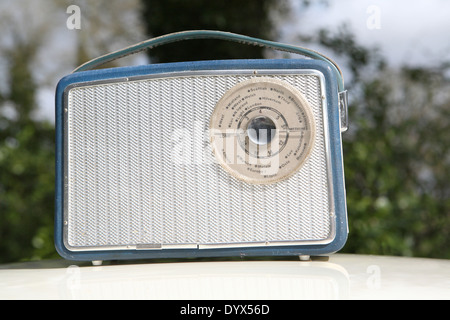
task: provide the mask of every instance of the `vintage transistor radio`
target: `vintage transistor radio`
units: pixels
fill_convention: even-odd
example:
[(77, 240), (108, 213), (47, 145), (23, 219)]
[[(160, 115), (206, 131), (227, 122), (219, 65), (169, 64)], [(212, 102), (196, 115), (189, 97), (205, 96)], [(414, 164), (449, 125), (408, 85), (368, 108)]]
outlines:
[[(69, 260), (101, 260), (232, 256), (327, 255), (342, 249), (348, 234), (341, 134), (347, 128), (347, 97), (340, 70), (330, 59), (308, 49), (217, 31), (188, 31), (155, 38), (90, 61), (59, 82), (56, 94), (56, 198), (55, 239), (58, 252)], [(223, 39), (301, 54), (309, 59), (275, 59), (184, 62), (93, 70), (98, 65), (132, 53), (174, 41), (201, 38)]]

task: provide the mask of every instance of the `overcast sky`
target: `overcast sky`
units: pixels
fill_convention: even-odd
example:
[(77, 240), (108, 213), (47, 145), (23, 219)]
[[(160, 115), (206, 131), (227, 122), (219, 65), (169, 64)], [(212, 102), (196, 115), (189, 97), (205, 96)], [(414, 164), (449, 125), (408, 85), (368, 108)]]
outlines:
[[(393, 66), (406, 63), (414, 65), (428, 65), (438, 60), (450, 60), (450, 1), (446, 0), (329, 0), (329, 5), (313, 4), (310, 8), (299, 15), (299, 19), (289, 22), (286, 26), (287, 35), (286, 39), (289, 39), (289, 33), (298, 30), (307, 33), (312, 33), (316, 30), (323, 28), (332, 29), (344, 23), (348, 23), (360, 43), (370, 46), (378, 46), (383, 54)], [(291, 0), (294, 5), (301, 1)]]

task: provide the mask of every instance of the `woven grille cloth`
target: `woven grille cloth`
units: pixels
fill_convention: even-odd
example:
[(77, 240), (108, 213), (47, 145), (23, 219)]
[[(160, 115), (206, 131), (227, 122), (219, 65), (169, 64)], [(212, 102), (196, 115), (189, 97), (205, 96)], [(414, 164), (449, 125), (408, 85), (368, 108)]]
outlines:
[(275, 78), (286, 81), (300, 90), (312, 106), (317, 130), (314, 148), (308, 160), (297, 174), (285, 181), (267, 186), (251, 185), (234, 179), (217, 164), (210, 150), (208, 132), (209, 120), (217, 102), (225, 92), (241, 81), (249, 79), (251, 75), (195, 76), (179, 78), (163, 78), (94, 85), (70, 89), (68, 96), (68, 113), (67, 136), (68, 150), (67, 237), (69, 246), (77, 247), (114, 246), (150, 244), (195, 244), (321, 240), (329, 238), (331, 230), (326, 161), (323, 128), (322, 101), (319, 77), (312, 75), (276, 75)]

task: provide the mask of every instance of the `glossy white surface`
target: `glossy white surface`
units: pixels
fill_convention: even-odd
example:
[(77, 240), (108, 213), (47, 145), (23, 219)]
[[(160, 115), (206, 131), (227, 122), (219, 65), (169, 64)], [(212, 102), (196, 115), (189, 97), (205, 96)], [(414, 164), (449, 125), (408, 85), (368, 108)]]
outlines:
[(288, 299), (450, 299), (450, 260), (442, 260), (337, 254), (330, 257), (329, 261), (226, 261), (136, 264), (99, 266), (90, 266), (62, 265), (61, 261), (0, 266), (0, 299), (165, 299), (208, 300), (225, 299), (267, 299), (271, 300)]

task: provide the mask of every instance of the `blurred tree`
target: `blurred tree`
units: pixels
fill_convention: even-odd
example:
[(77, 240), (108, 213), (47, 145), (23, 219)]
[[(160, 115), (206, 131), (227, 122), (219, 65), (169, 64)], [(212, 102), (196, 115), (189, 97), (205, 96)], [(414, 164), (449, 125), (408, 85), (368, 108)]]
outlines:
[[(143, 8), (143, 20), (147, 27), (147, 32), (150, 36), (154, 37), (174, 32), (190, 30), (216, 30), (232, 32), (249, 36), (266, 39), (275, 38), (275, 25), (272, 18), (275, 13), (283, 14), (287, 7), (287, 2), (283, 0), (252, 0), (242, 1), (236, 0), (222, 1), (215, 1), (193, 0), (189, 1), (179, 0), (142, 0)], [(213, 40), (190, 40), (189, 43), (175, 43), (150, 50), (149, 55), (154, 62), (168, 62), (202, 60), (229, 59), (262, 58), (264, 54), (264, 49), (260, 47), (235, 44), (231, 44), (227, 41)]]
[[(66, 8), (74, 2), (67, 0), (16, 0), (0, 2), (0, 25), (2, 32), (0, 50), (0, 66), (4, 75), (4, 80), (0, 85), (0, 263), (59, 257), (54, 247), (53, 235), (54, 199), (54, 125), (48, 120), (38, 120), (36, 116), (38, 91), (49, 84), (53, 90), (59, 78), (62, 64), (69, 68), (63, 73), (68, 74), (74, 67), (98, 55), (117, 49), (135, 41), (142, 40), (138, 15), (139, 9), (139, 0), (113, 1), (78, 1), (81, 11), (82, 25), (80, 31), (71, 31), (66, 28)], [(52, 51), (52, 46), (46, 46), (60, 35), (75, 39), (76, 49), (66, 48), (68, 42)], [(57, 63), (51, 60), (55, 55), (58, 59)], [(58, 74), (58, 79), (53, 78), (54, 74)]]
[(444, 76), (448, 66), (440, 63), (437, 68), (403, 68), (399, 70), (389, 67), (374, 49), (365, 48), (357, 43), (348, 28), (344, 26), (334, 33), (322, 29), (313, 40), (345, 57), (352, 81), (346, 84), (351, 93), (350, 108), (351, 130), (344, 135), (344, 151), (350, 236), (344, 252), (450, 258), (450, 158), (449, 154), (450, 146), (450, 80)]
[(32, 114), (36, 106), (35, 100), (36, 86), (33, 79), (30, 65), (38, 48), (35, 42), (18, 43), (13, 50), (7, 51), (5, 55), (8, 61), (9, 90), (2, 95), (0, 121), (0, 262), (17, 261), (23, 259), (51, 257), (55, 256), (52, 238), (53, 205), (54, 175), (54, 126), (47, 122), (37, 122), (32, 119)]

